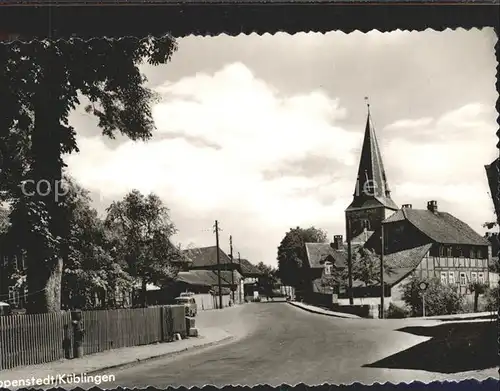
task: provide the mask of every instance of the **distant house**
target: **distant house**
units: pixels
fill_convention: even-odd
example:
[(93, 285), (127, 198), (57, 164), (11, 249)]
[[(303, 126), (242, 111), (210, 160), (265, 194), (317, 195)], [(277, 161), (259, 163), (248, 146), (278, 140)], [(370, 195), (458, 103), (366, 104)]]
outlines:
[(258, 285), (260, 280), (263, 276), (262, 272), (253, 264), (249, 260), (245, 259), (238, 260), (239, 264), (240, 271), (242, 278), (240, 289), (242, 289), (243, 297), (248, 299), (254, 296), (254, 292), (258, 292)]
[(325, 279), (335, 274), (335, 269), (342, 271), (347, 268), (347, 251), (342, 240), (342, 235), (335, 235), (333, 243), (306, 243), (305, 247), (307, 259), (307, 268), (311, 282), (310, 291), (317, 293), (333, 293), (333, 290), (331, 286), (325, 286), (323, 283)]
[(240, 288), (242, 279), (243, 279), (238, 262), (239, 261), (233, 260), (223, 250), (219, 248), (218, 252), (219, 260), (217, 261), (217, 246), (209, 246), (207, 247), (203, 247), (184, 250), (183, 253), (184, 257), (189, 260), (188, 268), (189, 272), (204, 271), (209, 271), (210, 275), (214, 275), (217, 279), (217, 287), (218, 285), (218, 270), (225, 273), (221, 273), (221, 286), (230, 289), (231, 292), (234, 292), (234, 298), (235, 302), (242, 302), (243, 300), (242, 290)]
[[(147, 295), (149, 305), (171, 304), (175, 303), (175, 299), (185, 292), (194, 293), (201, 310), (214, 308), (218, 306), (218, 272), (215, 270), (193, 270), (189, 271), (183, 271), (179, 272), (175, 280), (160, 287), (149, 285)], [(231, 271), (221, 271), (221, 292), (223, 296), (223, 304), (227, 306), (231, 289)]]

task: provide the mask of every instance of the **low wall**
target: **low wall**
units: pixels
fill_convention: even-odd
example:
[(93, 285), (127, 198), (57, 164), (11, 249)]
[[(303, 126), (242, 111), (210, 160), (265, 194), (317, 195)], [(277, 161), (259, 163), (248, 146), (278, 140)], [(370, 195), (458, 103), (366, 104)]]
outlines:
[(338, 312), (346, 313), (359, 316), (365, 318), (379, 318), (379, 305), (333, 305), (331, 310)]

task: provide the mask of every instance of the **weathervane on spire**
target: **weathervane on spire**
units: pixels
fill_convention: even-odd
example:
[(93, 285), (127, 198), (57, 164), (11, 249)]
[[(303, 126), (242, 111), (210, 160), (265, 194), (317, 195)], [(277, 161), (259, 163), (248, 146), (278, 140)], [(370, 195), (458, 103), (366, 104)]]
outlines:
[(368, 113), (370, 113), (370, 107), (369, 98), (370, 97), (366, 96), (364, 98), (366, 102), (368, 110)]

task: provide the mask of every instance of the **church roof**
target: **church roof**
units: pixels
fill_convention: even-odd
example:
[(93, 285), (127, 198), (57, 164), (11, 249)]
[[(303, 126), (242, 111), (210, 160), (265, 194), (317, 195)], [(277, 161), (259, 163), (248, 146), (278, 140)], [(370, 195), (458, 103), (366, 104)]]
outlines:
[(358, 172), (353, 201), (347, 210), (373, 207), (380, 206), (384, 206), (397, 211), (398, 207), (390, 197), (390, 189), (388, 184), (380, 150), (376, 136), (370, 113), (368, 113)]
[(399, 210), (383, 221), (384, 224), (399, 221), (406, 220), (432, 240), (438, 243), (449, 244), (489, 245), (489, 241), (481, 236), (472, 229), (469, 225), (450, 214), (446, 212), (432, 212), (426, 209), (424, 210), (408, 208), (404, 208)]

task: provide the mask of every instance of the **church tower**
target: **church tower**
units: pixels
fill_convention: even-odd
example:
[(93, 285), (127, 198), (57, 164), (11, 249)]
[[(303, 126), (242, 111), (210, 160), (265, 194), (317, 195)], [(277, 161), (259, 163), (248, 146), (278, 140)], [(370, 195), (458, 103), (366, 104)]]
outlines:
[(353, 200), (345, 211), (346, 223), (346, 234), (347, 238), (354, 238), (359, 235), (364, 231), (374, 231), (380, 228), (382, 221), (399, 209), (395, 202), (391, 199), (389, 186), (387, 180), (385, 171), (373, 124), (371, 118), (370, 109), (368, 103), (368, 111), (364, 137), (355, 189), (353, 196)]

